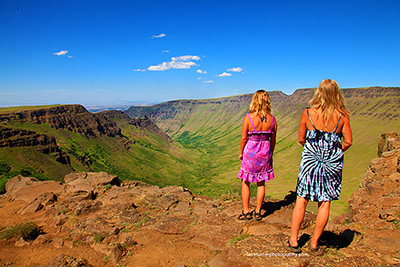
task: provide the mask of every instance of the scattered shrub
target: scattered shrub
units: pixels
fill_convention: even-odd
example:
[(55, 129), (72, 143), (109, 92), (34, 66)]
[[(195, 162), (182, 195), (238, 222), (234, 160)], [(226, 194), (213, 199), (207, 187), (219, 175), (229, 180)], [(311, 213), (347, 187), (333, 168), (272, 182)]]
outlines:
[(94, 237), (94, 241), (98, 243), (101, 243), (104, 239), (104, 237), (100, 235), (95, 235)]
[(0, 175), (7, 174), (10, 172), (11, 168), (9, 165), (3, 162), (0, 162)]

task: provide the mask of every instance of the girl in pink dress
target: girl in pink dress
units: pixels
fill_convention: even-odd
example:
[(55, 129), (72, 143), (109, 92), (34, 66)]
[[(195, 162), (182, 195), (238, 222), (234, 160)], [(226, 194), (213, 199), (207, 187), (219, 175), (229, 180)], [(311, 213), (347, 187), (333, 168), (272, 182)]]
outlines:
[(240, 147), (241, 151), (240, 158), (242, 162), (241, 168), (237, 177), (242, 179), (242, 192), (243, 210), (237, 219), (242, 220), (249, 220), (253, 218), (252, 213), (249, 209), (250, 193), (250, 182), (257, 182), (257, 202), (254, 216), (256, 220), (261, 220), (261, 207), (263, 203), (265, 192), (265, 182), (274, 178), (274, 174), (272, 160), (273, 153), (276, 142), (277, 124), (275, 118), (271, 114), (271, 102), (268, 93), (263, 90), (258, 90), (253, 96), (250, 106), (250, 113), (245, 116), (243, 121)]

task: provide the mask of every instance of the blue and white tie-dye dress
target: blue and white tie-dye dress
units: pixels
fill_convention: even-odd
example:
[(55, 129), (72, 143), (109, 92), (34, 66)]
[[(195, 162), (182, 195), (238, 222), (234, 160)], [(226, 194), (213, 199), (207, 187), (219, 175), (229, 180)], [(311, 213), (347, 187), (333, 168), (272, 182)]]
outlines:
[(343, 161), (344, 157), (341, 147), (341, 133), (335, 133), (340, 122), (341, 114), (334, 132), (329, 132), (321, 131), (316, 129), (308, 113), (309, 119), (315, 130), (307, 130), (306, 135), (306, 141), (303, 149), (297, 185), (296, 191), (298, 196), (315, 201), (330, 201), (339, 199), (341, 189)]

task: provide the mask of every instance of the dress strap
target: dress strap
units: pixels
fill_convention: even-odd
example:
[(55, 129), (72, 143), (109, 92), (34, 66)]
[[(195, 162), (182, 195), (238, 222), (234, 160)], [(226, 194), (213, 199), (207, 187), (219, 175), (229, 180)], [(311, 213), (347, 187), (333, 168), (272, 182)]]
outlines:
[(337, 124), (333, 132), (336, 132), (337, 128), (338, 128), (339, 124), (342, 114), (340, 114)]
[(249, 114), (247, 114), (248, 117), (253, 127), (253, 131), (256, 131), (257, 133), (257, 131), (253, 122)]
[(318, 130), (313, 123), (309, 114), (308, 107), (307, 109), (307, 114), (310, 121), (315, 130)]

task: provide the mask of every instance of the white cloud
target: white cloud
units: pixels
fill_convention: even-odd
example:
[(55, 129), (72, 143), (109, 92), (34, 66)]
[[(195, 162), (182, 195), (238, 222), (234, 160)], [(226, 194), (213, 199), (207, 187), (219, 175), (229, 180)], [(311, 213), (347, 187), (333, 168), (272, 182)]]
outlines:
[(232, 72), (241, 72), (243, 69), (240, 67), (237, 67), (233, 68), (227, 69), (227, 71)]
[(140, 72), (144, 72), (147, 70), (143, 69), (134, 69), (131, 71)]
[(222, 73), (217, 76), (222, 77), (227, 77), (232, 76), (232, 74), (225, 72)]
[(190, 69), (190, 67), (195, 66), (196, 66), (196, 63), (191, 61), (186, 62), (184, 61), (172, 61), (167, 64), (170, 66), (172, 67), (170, 68), (177, 69)]
[(68, 53), (68, 50), (61, 50), (61, 51), (53, 53), (53, 55), (61, 56), (64, 55)]
[(158, 65), (154, 65), (147, 68), (147, 70), (152, 71), (164, 71), (169, 69), (172, 67), (169, 67), (167, 62), (164, 62)]
[(208, 72), (198, 69), (200, 70), (195, 71), (198, 73), (202, 74), (206, 74)]
[(150, 38), (154, 38), (152, 39), (157, 38), (162, 38), (166, 36), (166, 34), (164, 33), (162, 33), (158, 35), (154, 35)]
[(3, 92), (2, 95), (18, 95), (16, 93), (8, 92)]
[(196, 78), (199, 80), (200, 80), (204, 79), (201, 77)]
[(170, 53), (170, 51), (168, 50), (163, 50), (162, 53)]
[(200, 57), (191, 55), (186, 56), (173, 57), (172, 56), (171, 61), (162, 63), (157, 65), (153, 65), (147, 68), (150, 71), (163, 71), (171, 69), (189, 69), (193, 66), (197, 66), (197, 64), (192, 61), (196, 61), (200, 60)]
[(208, 81), (203, 81), (203, 83), (214, 83), (214, 81), (210, 80), (206, 80)]
[(172, 57), (171, 60), (174, 61), (186, 61), (193, 60), (197, 61), (201, 59), (200, 58), (199, 56), (188, 55), (186, 56)]

